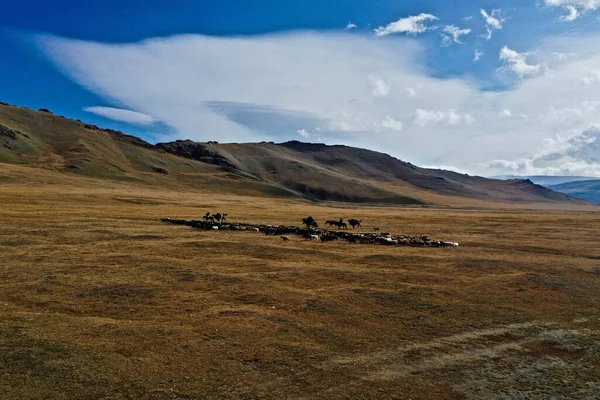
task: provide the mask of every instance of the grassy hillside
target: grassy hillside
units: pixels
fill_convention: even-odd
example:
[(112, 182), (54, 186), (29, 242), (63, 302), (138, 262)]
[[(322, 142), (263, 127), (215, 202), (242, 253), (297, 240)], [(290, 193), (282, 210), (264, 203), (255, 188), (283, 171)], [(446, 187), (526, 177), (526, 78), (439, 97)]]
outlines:
[(13, 132), (12, 138), (5, 136), (0, 152), (0, 162), (9, 162), (82, 174), (88, 176), (118, 179), (143, 179), (144, 175), (161, 174), (209, 173), (215, 170), (213, 166), (181, 159), (172, 155), (155, 151), (152, 145), (132, 136), (128, 136), (114, 130), (103, 130), (95, 126), (71, 120), (45, 112), (29, 110), (14, 107), (0, 106), (0, 124), (3, 130)]
[(170, 152), (206, 162), (216, 161), (218, 165), (224, 165), (228, 170), (288, 188), (307, 197), (319, 200), (333, 200), (359, 202), (364, 201), (415, 204), (432, 201), (432, 195), (450, 198), (458, 198), (492, 202), (585, 204), (586, 202), (548, 189), (525, 180), (500, 181), (439, 170), (423, 169), (385, 154), (358, 148), (303, 143), (295, 141), (281, 144), (267, 143), (231, 144), (195, 143), (188, 140), (159, 144), (158, 147)]
[(183, 158), (157, 149), (152, 145), (134, 136), (54, 115), (48, 112), (36, 111), (12, 106), (0, 105), (0, 163), (16, 165), (51, 171), (59, 173), (63, 180), (73, 175), (89, 178), (104, 179), (129, 182), (133, 184), (159, 186), (165, 188), (198, 189), (217, 192), (225, 190), (240, 194), (248, 193), (293, 196), (291, 194), (267, 184), (233, 179), (213, 164)]

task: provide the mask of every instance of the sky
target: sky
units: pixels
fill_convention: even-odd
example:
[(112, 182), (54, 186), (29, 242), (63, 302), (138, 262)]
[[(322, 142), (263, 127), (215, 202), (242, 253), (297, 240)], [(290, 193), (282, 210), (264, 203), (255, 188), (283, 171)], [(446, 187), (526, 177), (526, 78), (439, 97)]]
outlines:
[(2, 5), (0, 24), (0, 101), (32, 108), (48, 108), (54, 113), (134, 134), (154, 143), (188, 138), (199, 141), (239, 142), (296, 140), (349, 145), (381, 151), (417, 165), (486, 176), (503, 175), (600, 175), (600, 0), (370, 0), (233, 0), (216, 2), (200, 0), (106, 0), (101, 2), (23, 0)]

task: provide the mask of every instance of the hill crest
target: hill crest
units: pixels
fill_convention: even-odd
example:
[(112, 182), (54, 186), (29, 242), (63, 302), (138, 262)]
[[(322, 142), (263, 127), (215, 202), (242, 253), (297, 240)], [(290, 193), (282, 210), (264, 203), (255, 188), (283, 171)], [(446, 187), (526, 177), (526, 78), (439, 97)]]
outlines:
[(442, 204), (455, 200), (520, 204), (544, 203), (559, 204), (589, 204), (583, 200), (559, 193), (523, 180), (495, 180), (447, 171), (421, 168), (383, 153), (341, 145), (331, 145), (293, 141), (277, 144), (270, 142), (233, 144), (201, 143), (188, 140), (179, 140), (154, 145), (134, 136), (54, 115), (48, 110), (36, 111), (0, 103), (0, 162), (26, 165), (97, 178), (123, 180), (164, 185), (186, 186), (190, 188), (205, 187), (208, 182), (212, 182), (212, 189), (237, 192), (252, 191), (268, 195), (293, 196), (315, 201), (337, 201), (357, 203), (423, 204)]

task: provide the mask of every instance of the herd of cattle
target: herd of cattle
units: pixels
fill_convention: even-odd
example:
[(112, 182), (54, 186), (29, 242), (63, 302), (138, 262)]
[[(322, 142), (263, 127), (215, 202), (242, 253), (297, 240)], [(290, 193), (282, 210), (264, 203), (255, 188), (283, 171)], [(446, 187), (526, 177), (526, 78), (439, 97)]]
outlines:
[[(459, 243), (431, 239), (427, 236), (416, 237), (377, 232), (373, 233), (361, 233), (345, 230), (332, 231), (318, 227), (318, 224), (306, 224), (307, 219), (303, 219), (306, 227), (296, 226), (270, 225), (258, 225), (242, 223), (226, 222), (222, 219), (218, 222), (212, 219), (194, 220), (183, 220), (163, 218), (162, 222), (178, 225), (183, 225), (202, 230), (219, 231), (236, 231), (259, 232), (271, 236), (278, 236), (285, 242), (289, 242), (292, 235), (311, 241), (328, 242), (342, 240), (352, 244), (365, 244), (393, 246), (433, 247), (437, 248), (458, 247)], [(340, 229), (344, 229), (337, 221), (329, 221)], [(359, 222), (355, 226), (360, 227), (360, 220), (351, 220)]]

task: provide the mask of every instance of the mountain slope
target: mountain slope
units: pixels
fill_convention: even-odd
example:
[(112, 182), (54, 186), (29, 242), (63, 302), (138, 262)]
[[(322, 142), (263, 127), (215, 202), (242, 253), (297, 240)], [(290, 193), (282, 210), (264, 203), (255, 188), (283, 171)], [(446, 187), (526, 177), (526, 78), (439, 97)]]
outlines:
[[(365, 201), (365, 195), (371, 201), (403, 203), (420, 203), (424, 193), (434, 193), (438, 195), (467, 198), (487, 201), (520, 203), (551, 202), (575, 204), (584, 202), (524, 180), (502, 181), (470, 176), (447, 171), (423, 169), (384, 154), (372, 151), (344, 146), (329, 146), (321, 144), (310, 144), (293, 141), (281, 144), (265, 143), (239, 144), (202, 144), (189, 141), (181, 141), (173, 143), (160, 143), (157, 147), (173, 153), (205, 161), (218, 160), (219, 165), (226, 163), (229, 170), (281, 186), (319, 200)], [(194, 157), (190, 148), (202, 157)]]
[(209, 172), (216, 168), (202, 163), (191, 164), (187, 161), (173, 155), (158, 153), (152, 145), (137, 138), (112, 130), (104, 130), (95, 126), (53, 115), (49, 112), (35, 111), (14, 107), (0, 106), (0, 131), (5, 132), (4, 139), (0, 144), (0, 162), (10, 162), (48, 168), (99, 177), (118, 178), (138, 177), (145, 173)]
[(552, 191), (527, 181), (519, 180), (501, 181), (464, 175), (448, 171), (423, 169), (384, 154), (358, 148), (291, 142), (280, 144), (269, 143), (225, 144), (182, 141), (153, 145), (133, 136), (56, 116), (47, 111), (38, 111), (0, 104), (0, 162), (47, 169), (60, 173), (170, 187), (175, 186), (219, 192), (248, 193), (264, 195), (293, 196), (314, 200), (338, 201), (363, 203), (420, 204), (430, 203), (447, 204), (450, 200), (516, 203), (587, 204), (585, 201)]

